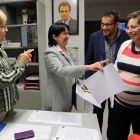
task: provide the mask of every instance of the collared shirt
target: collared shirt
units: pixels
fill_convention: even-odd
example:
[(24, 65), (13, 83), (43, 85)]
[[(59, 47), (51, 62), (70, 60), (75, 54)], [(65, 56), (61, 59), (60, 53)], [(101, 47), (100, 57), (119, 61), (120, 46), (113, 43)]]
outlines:
[(62, 19), (62, 23), (64, 23), (68, 25), (70, 20), (70, 16), (69, 18), (65, 23)]
[(16, 61), (18, 62), (10, 62), (6, 53), (3, 48), (2, 46), (0, 49), (2, 56), (2, 58), (0, 55), (0, 112), (7, 112), (11, 110), (18, 101), (19, 99), (19, 94), (16, 85), (16, 81), (23, 73), (25, 69), (25, 63), (21, 60)]
[(105, 49), (106, 60), (107, 59), (109, 59), (109, 62), (106, 62), (106, 65), (110, 63), (113, 63), (114, 65), (115, 59), (115, 52), (116, 48), (117, 40), (120, 35), (121, 30), (118, 28), (118, 33), (116, 37), (111, 44), (108, 39), (104, 37)]

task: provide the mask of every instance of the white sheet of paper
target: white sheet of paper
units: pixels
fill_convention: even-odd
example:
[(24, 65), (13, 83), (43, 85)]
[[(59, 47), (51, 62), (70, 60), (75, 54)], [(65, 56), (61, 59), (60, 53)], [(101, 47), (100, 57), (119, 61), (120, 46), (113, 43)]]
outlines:
[(24, 83), (18, 83), (17, 86), (18, 89), (24, 89)]
[(99, 136), (98, 131), (97, 129), (89, 129), (85, 128), (71, 127), (63, 126), (59, 126), (59, 127), (56, 137), (58, 137), (63, 140), (63, 139), (66, 140), (99, 140)]
[(84, 83), (93, 96), (97, 102), (97, 103), (101, 103), (108, 98), (113, 96), (118, 93), (123, 91), (127, 91), (128, 90), (118, 73), (115, 69), (112, 63), (104, 67), (104, 72), (98, 71), (94, 74), (84, 81)]
[[(75, 140), (75, 139), (67, 138), (57, 137), (53, 137), (52, 140)], [(76, 140), (77, 140), (78, 139), (76, 139)]]
[[(14, 135), (14, 133), (22, 132), (24, 131), (33, 130), (35, 134), (33, 138), (30, 138), (30, 140), (49, 140), (50, 135), (52, 126), (41, 126), (33, 125), (17, 124), (10, 124), (10, 123), (6, 125), (0, 134), (0, 139), (3, 140), (15, 140)], [(4, 135), (7, 134), (8, 131), (8, 135)]]
[(28, 77), (27, 76), (26, 80), (39, 80), (39, 75), (32, 75)]
[(81, 87), (77, 84), (76, 87), (76, 93), (81, 97), (94, 105), (100, 108), (101, 108), (101, 104), (97, 103), (92, 94), (90, 93), (84, 92)]
[(43, 122), (51, 124), (56, 124), (71, 125), (78, 126), (82, 126), (82, 114), (80, 113), (70, 113), (60, 112), (44, 111), (40, 111), (34, 110), (32, 114), (30, 116), (27, 121), (39, 122)]

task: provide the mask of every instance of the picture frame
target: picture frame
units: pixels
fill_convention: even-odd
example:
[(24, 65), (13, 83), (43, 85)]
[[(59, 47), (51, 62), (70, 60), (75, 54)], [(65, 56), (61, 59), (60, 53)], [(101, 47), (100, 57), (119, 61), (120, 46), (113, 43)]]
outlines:
[(69, 34), (72, 35), (79, 35), (79, 0), (52, 0), (52, 24), (57, 23), (62, 23), (66, 22), (66, 23), (70, 28)]

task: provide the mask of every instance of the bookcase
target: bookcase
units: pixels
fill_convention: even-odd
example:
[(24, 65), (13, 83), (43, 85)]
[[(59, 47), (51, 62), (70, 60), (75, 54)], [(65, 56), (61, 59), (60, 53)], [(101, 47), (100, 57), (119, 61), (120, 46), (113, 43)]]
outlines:
[[(22, 42), (21, 37), (21, 27), (26, 26), (37, 26), (37, 33), (38, 39), (37, 37), (38, 45), (36, 46), (32, 46), (22, 47), (24, 46), (18, 47), (5, 47), (5, 51), (6, 51), (9, 57), (13, 57), (17, 56), (27, 50), (32, 48), (36, 50), (35, 57), (39, 58), (33, 62), (28, 64), (28, 67), (26, 66), (24, 74), (19, 78), (19, 82), (23, 82), (25, 77), (29, 74), (32, 73), (39, 73), (40, 85), (40, 90), (30, 89), (26, 90), (22, 89), (19, 89), (20, 99), (18, 103), (15, 107), (15, 108), (20, 109), (44, 109), (45, 105), (44, 104), (45, 98), (44, 100), (47, 79), (45, 66), (44, 64), (43, 53), (46, 48), (46, 32), (45, 13), (45, 5), (39, 1), (37, 0), (16, 0), (12, 1), (8, 0), (4, 0), (1, 2), (0, 0), (0, 6), (5, 6), (12, 7), (15, 11), (12, 16), (16, 16), (16, 21), (14, 24), (10, 25), (7, 24), (8, 30), (6, 38), (6, 40), (12, 40), (16, 42), (18, 41)], [(26, 6), (27, 2), (31, 2), (32, 3), (34, 8), (36, 9), (37, 19), (36, 23), (24, 24), (23, 25), (22, 14), (22, 8), (23, 10)]]

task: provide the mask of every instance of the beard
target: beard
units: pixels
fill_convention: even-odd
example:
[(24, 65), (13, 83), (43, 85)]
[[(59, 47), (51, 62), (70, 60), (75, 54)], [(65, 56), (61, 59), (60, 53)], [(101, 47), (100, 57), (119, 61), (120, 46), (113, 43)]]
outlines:
[[(107, 37), (111, 37), (115, 32), (115, 27), (111, 29), (101, 29), (102, 31), (104, 36)], [(104, 32), (109, 32), (107, 34)]]

